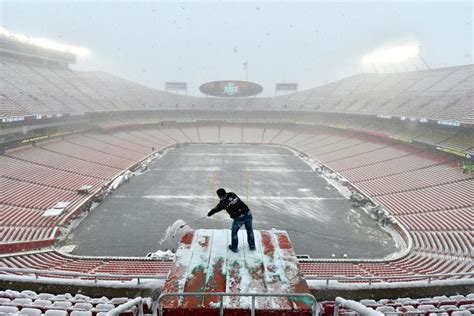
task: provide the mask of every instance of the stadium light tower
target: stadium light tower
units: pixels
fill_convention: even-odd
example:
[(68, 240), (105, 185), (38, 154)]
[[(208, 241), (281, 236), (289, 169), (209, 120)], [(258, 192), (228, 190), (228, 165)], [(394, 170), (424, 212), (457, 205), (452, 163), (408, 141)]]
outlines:
[(400, 65), (407, 61), (412, 60), (416, 58), (420, 58), (428, 69), (430, 68), (425, 61), (420, 57), (421, 47), (416, 44), (406, 44), (408, 45), (403, 45), (380, 49), (370, 53), (366, 55), (362, 58), (362, 64), (366, 66), (369, 65), (376, 69), (376, 70), (380, 67), (384, 68), (388, 65), (392, 67), (396, 70), (396, 65)]
[(18, 33), (14, 33), (4, 28), (0, 27), (0, 35), (18, 41), (28, 44), (34, 45), (46, 49), (55, 50), (61, 52), (70, 53), (80, 57), (85, 57), (90, 54), (90, 50), (86, 48), (77, 46), (58, 43), (45, 38), (35, 38), (31, 37)]

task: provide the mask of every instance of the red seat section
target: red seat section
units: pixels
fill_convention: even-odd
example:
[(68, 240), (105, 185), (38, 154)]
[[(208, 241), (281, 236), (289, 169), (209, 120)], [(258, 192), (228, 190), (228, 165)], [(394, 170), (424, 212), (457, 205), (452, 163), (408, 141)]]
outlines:
[[(171, 260), (133, 259), (128, 260), (124, 259), (116, 259), (112, 258), (108, 259), (87, 259), (71, 256), (67, 256), (56, 251), (46, 250), (33, 253), (15, 254), (0, 256), (0, 266), (20, 268), (25, 268), (45, 270), (45, 269), (54, 270), (71, 271), (87, 273), (97, 273), (127, 275), (167, 275), (171, 266)], [(48, 276), (55, 277), (53, 274)]]
[[(414, 241), (414, 251), (404, 259), (388, 263), (361, 264), (357, 263), (303, 260), (300, 264), (304, 275), (326, 277), (337, 275), (352, 276), (390, 276), (396, 274), (463, 272), (471, 268), (471, 223), (474, 213), (474, 178), (462, 173), (457, 160), (454, 156), (401, 144), (366, 135), (350, 133), (341, 130), (304, 126), (294, 127), (282, 124), (257, 124), (237, 123), (219, 124), (203, 123), (170, 123), (164, 126), (70, 136), (60, 140), (38, 143), (36, 147), (28, 146), (7, 151), (5, 155), (0, 157), (0, 187), (3, 193), (0, 198), (2, 217), (0, 234), (5, 242), (23, 242), (55, 238), (62, 217), (43, 217), (41, 212), (53, 206), (58, 202), (70, 202), (65, 213), (71, 213), (92, 195), (78, 195), (75, 190), (82, 185), (88, 184), (98, 190), (117, 175), (147, 156), (153, 148), (157, 150), (179, 142), (195, 141), (204, 142), (243, 142), (271, 143), (288, 145), (309, 155), (351, 182), (354, 187), (372, 198), (387, 209), (389, 213), (408, 229)], [(97, 267), (97, 271), (138, 272), (148, 266), (111, 262)], [(222, 268), (229, 266), (229, 261), (221, 261)], [(127, 121), (110, 123), (111, 128)], [(69, 267), (74, 270), (75, 266), (65, 264), (62, 269)]]

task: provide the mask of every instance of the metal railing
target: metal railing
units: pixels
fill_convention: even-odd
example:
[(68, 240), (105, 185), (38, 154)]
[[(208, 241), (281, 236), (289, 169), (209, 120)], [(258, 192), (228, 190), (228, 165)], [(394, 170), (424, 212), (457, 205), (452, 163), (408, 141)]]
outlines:
[[(103, 279), (109, 281), (117, 280), (115, 281), (125, 280), (136, 279), (139, 285), (142, 279), (151, 279), (155, 280), (159, 279), (163, 280), (167, 277), (163, 275), (128, 275), (112, 274), (100, 273), (96, 274), (84, 273), (70, 271), (66, 271), (31, 269), (0, 267), (0, 272), (9, 272), (33, 275), (37, 279), (39, 279), (41, 275), (49, 275), (66, 276), (74, 278), (85, 278), (94, 280), (94, 282)], [(0, 278), (4, 277), (8, 277), (8, 275), (1, 275)]]
[[(348, 277), (340, 276), (328, 277), (306, 276), (306, 280), (321, 280), (326, 281), (326, 286), (329, 286), (330, 281), (344, 281), (350, 283), (350, 281), (365, 281), (370, 287), (374, 283), (378, 281), (393, 280), (408, 280), (413, 279), (422, 280), (426, 280), (427, 284), (431, 284), (435, 280), (444, 278), (449, 279), (455, 277), (462, 277), (473, 276), (474, 272), (470, 271), (472, 272), (448, 273), (431, 274), (415, 275), (393, 275), (370, 277), (360, 276)], [(473, 283), (472, 279), (466, 279), (466, 282)], [(462, 279), (456, 279), (461, 281)]]
[[(383, 281), (390, 280), (399, 280), (401, 281), (414, 279), (419, 280), (426, 280), (426, 284), (431, 284), (434, 280), (441, 279), (450, 279), (455, 278), (456, 284), (462, 284), (464, 279), (466, 284), (474, 283), (473, 277), (474, 273), (472, 270), (471, 272), (453, 273), (424, 274), (422, 275), (398, 275), (374, 277), (356, 276), (352, 277), (336, 276), (328, 277), (306, 276), (306, 280), (316, 280), (325, 281), (326, 287), (330, 287), (330, 281), (343, 281), (349, 284), (351, 280), (358, 283), (361, 281), (365, 281), (367, 285), (374, 288)], [(138, 285), (145, 279), (160, 280), (166, 280), (166, 275), (127, 275), (99, 273), (95, 274), (70, 271), (47, 270), (33, 269), (18, 268), (0, 267), (0, 272), (8, 272), (34, 275), (35, 279), (39, 279), (45, 275), (67, 276), (73, 278), (85, 278), (93, 280), (96, 282), (102, 279), (110, 281), (111, 280), (125, 280), (136, 279)], [(1, 275), (0, 277), (8, 277), (8, 275)], [(391, 283), (382, 283), (386, 285)], [(469, 276), (471, 278), (464, 278)]]
[(380, 312), (374, 310), (374, 309), (367, 307), (360, 303), (355, 301), (349, 300), (344, 299), (340, 297), (336, 297), (335, 301), (334, 310), (333, 316), (339, 316), (339, 307), (341, 306), (355, 311), (359, 314), (361, 315), (374, 316), (383, 316), (384, 314)]
[[(436, 314), (434, 315), (440, 314), (444, 315), (449, 312), (448, 310), (432, 309), (430, 310), (425, 310), (405, 311), (404, 312), (398, 311), (384, 311), (383, 313), (385, 316), (394, 315), (400, 316), (405, 315), (420, 316), (431, 315)], [(455, 310), (458, 311), (465, 311), (463, 310)]]
[[(333, 316), (350, 315), (354, 315), (350, 312), (354, 311), (361, 315), (374, 316), (398, 316), (405, 315), (420, 316), (436, 314), (443, 314), (449, 312), (446, 310), (436, 308), (432, 309), (416, 310), (401, 311), (395, 310), (377, 311), (372, 308), (368, 307), (357, 301), (348, 300), (338, 297), (335, 300)], [(340, 307), (344, 307), (350, 311), (340, 311)]]
[[(219, 296), (219, 315), (222, 316), (224, 315), (224, 297), (251, 297), (251, 306), (250, 308), (251, 316), (255, 316), (255, 310), (256, 308), (255, 303), (256, 297), (284, 297), (289, 299), (294, 298), (306, 298), (312, 301), (311, 310), (313, 316), (319, 315), (319, 306), (314, 296), (308, 293), (236, 293), (214, 292), (187, 292), (185, 293), (164, 293), (160, 295), (157, 302), (158, 306), (159, 316), (163, 316), (163, 307), (162, 300), (166, 297), (170, 297), (175, 296), (179, 297), (192, 296), (196, 297), (215, 296)], [(153, 311), (156, 311), (155, 307), (153, 307)]]
[(143, 316), (143, 306), (144, 300), (142, 297), (138, 297), (118, 306), (111, 310), (107, 312), (107, 316), (117, 316), (124, 312), (128, 311), (128, 310), (137, 305), (138, 305), (139, 309), (139, 311), (138, 316)]

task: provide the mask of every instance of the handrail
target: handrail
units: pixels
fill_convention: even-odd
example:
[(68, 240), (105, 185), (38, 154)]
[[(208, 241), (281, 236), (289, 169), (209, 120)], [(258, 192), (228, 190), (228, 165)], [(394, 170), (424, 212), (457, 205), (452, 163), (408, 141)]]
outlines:
[(358, 302), (351, 300), (347, 300), (340, 297), (336, 297), (335, 301), (334, 310), (333, 316), (339, 316), (339, 307), (341, 306), (345, 308), (348, 308), (355, 311), (359, 314), (361, 315), (374, 316), (383, 316), (384, 314), (375, 310), (371, 308), (369, 308)]
[[(319, 311), (319, 306), (315, 297), (308, 293), (236, 293), (214, 292), (187, 292), (183, 293), (162, 293), (159, 297), (157, 303), (158, 304), (159, 316), (163, 316), (163, 306), (162, 302), (163, 298), (173, 296), (203, 296), (219, 296), (219, 315), (222, 316), (224, 315), (224, 303), (223, 298), (228, 296), (247, 297), (251, 297), (251, 316), (255, 316), (255, 297), (285, 297), (289, 298), (294, 297), (306, 298), (310, 299), (313, 303), (311, 307), (312, 313), (313, 316), (318, 315)], [(154, 306), (152, 310), (155, 310)]]
[[(88, 278), (92, 279), (96, 282), (101, 279), (108, 279), (106, 280), (114, 279), (118, 280), (129, 279), (136, 279), (138, 284), (140, 284), (141, 279), (166, 280), (166, 275), (128, 275), (99, 273), (85, 273), (70, 271), (44, 270), (36, 269), (13, 268), (7, 267), (0, 267), (0, 272), (9, 272), (27, 274), (33, 274), (37, 280), (40, 274), (64, 276), (69, 276), (75, 278)], [(326, 286), (329, 286), (330, 281), (367, 281), (369, 287), (373, 285), (374, 281), (393, 280), (418, 279), (425, 279), (429, 285), (432, 281), (439, 278), (445, 278), (473, 276), (474, 272), (470, 272), (446, 273), (415, 275), (397, 275), (373, 277), (359, 276), (350, 277), (338, 276), (326, 277), (310, 276), (305, 276), (306, 280), (317, 280), (326, 281)]]
[(139, 311), (138, 316), (143, 316), (143, 305), (144, 299), (141, 297), (136, 297), (136, 298), (118, 306), (111, 310), (107, 312), (107, 316), (116, 316), (124, 312), (125, 312), (134, 306), (137, 305), (139, 306)]
[(441, 310), (434, 308), (436, 309), (431, 310), (427, 310), (421, 311), (418, 310), (414, 311), (406, 311), (402, 312), (400, 311), (386, 311), (382, 313), (386, 316), (391, 315), (403, 316), (401, 315), (413, 315), (415, 316), (426, 315), (426, 314), (431, 315), (435, 314), (435, 315), (447, 313), (449, 311), (445, 310)]
[[(85, 273), (70, 271), (63, 271), (32, 269), (14, 268), (4, 267), (0, 267), (0, 272), (10, 272), (28, 274), (33, 274), (37, 280), (40, 274), (54, 275), (65, 276), (69, 276), (77, 278), (90, 278), (95, 280), (96, 283), (98, 279), (108, 279), (106, 280), (114, 279), (118, 280), (125, 279), (137, 279), (137, 284), (140, 284), (140, 279), (162, 279), (162, 280), (166, 279), (166, 275), (125, 275), (115, 274), (99, 273), (95, 274), (91, 273)], [(0, 277), (1, 280), (1, 274)]]
[(371, 285), (373, 281), (391, 280), (394, 279), (398, 280), (411, 279), (426, 279), (429, 285), (433, 279), (445, 277), (473, 276), (474, 272), (472, 271), (470, 272), (446, 273), (431, 274), (417, 275), (398, 275), (376, 276), (371, 277), (359, 276), (350, 277), (340, 276), (327, 277), (309, 276), (305, 276), (306, 280), (326, 280), (326, 284), (328, 285), (330, 281), (368, 281), (369, 285)]

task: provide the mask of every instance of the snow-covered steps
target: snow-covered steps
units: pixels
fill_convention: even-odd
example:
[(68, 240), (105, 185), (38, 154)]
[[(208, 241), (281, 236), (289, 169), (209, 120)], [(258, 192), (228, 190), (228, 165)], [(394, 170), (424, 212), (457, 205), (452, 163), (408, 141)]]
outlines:
[[(220, 297), (211, 293), (234, 293), (238, 294), (261, 293), (273, 294), (278, 293), (310, 293), (308, 286), (300, 269), (288, 235), (285, 231), (276, 230), (266, 231), (254, 231), (256, 246), (256, 250), (252, 251), (248, 248), (246, 230), (240, 230), (238, 253), (234, 253), (228, 249), (231, 237), (229, 230), (214, 230), (203, 229), (189, 232), (184, 235), (176, 253), (176, 257), (165, 284), (161, 293), (181, 293), (198, 292), (206, 294), (198, 297), (184, 296), (171, 296), (163, 298), (164, 315), (191, 315), (188, 313), (203, 315), (219, 315)], [(255, 297), (256, 315), (311, 315), (311, 308), (313, 303), (310, 297)], [(252, 296), (226, 296), (223, 300), (223, 306), (227, 315), (250, 315), (250, 309), (252, 302)]]

